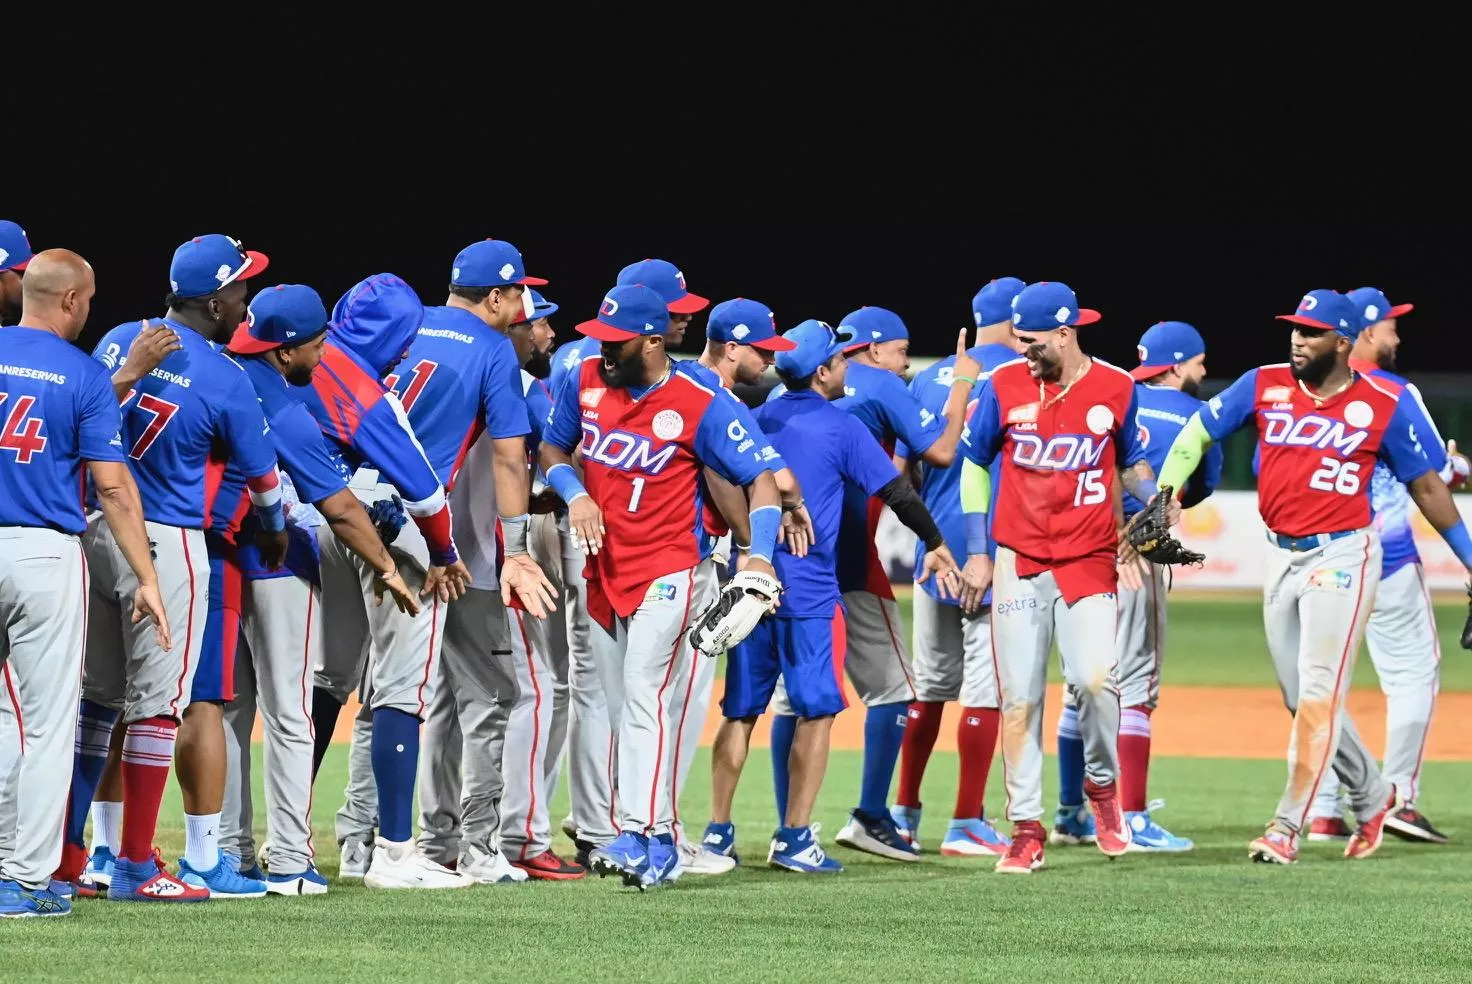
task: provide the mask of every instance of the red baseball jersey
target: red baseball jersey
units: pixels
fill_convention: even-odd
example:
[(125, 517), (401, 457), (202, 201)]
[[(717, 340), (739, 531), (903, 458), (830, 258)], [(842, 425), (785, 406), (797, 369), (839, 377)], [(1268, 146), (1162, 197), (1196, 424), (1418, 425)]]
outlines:
[(997, 544), (1017, 552), (1017, 572), (1024, 577), (1052, 569), (1066, 601), (1116, 590), (1114, 556), (1118, 539), (1111, 490), (1118, 469), (1145, 459), (1138, 440), (1134, 381), (1127, 373), (1096, 358), (1066, 393), (1058, 383), (1039, 384), (1023, 360), (1002, 365), (981, 386), (963, 438), (966, 456), (984, 468), (1000, 453), (1002, 464), (991, 533)]
[(1356, 374), (1350, 386), (1319, 404), (1293, 376), (1290, 364), (1277, 364), (1251, 370), (1210, 401), (1199, 415), (1210, 438), (1218, 442), (1251, 421), (1258, 430), (1259, 510), (1266, 526), (1275, 533), (1295, 537), (1360, 529), (1371, 524), (1370, 484), (1376, 461), (1384, 459), (1399, 481), (1409, 482), (1431, 469), (1415, 433), (1413, 408), (1401, 398), (1405, 389), (1394, 381)]
[(589, 591), (590, 614), (609, 624), (600, 593), (617, 616), (630, 616), (664, 576), (695, 567), (709, 550), (700, 471), (706, 464), (727, 481), (745, 487), (769, 467), (760, 453), (765, 440), (754, 440), (739, 419), (730, 397), (703, 384), (685, 364), (676, 362), (665, 381), (642, 391), (610, 386), (602, 378), (599, 358), (583, 362), (574, 390), (564, 387), (564, 398), (558, 400), (542, 439), (568, 451), (581, 447), (584, 487), (603, 513), (605, 532), (603, 548), (588, 558), (586, 576), (599, 591)]

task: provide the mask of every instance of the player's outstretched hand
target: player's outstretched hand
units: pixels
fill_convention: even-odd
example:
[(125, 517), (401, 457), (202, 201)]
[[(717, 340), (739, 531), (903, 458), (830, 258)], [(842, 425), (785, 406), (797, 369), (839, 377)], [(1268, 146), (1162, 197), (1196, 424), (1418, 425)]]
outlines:
[(941, 599), (961, 599), (963, 583), (962, 573), (953, 556), (946, 545), (942, 544), (936, 549), (926, 551), (921, 576), (917, 579), (917, 583), (923, 583), (934, 574)]
[(256, 534), (255, 539), (258, 548), (264, 565), (270, 572), (278, 571), (283, 565), (289, 545), (289, 538), (285, 529), (272, 533), (261, 531)]
[(420, 599), (426, 599), (434, 595), (438, 596), (441, 603), (447, 603), (462, 597), (470, 585), (471, 575), (463, 561), (457, 559), (453, 564), (446, 566), (431, 566), (426, 573), (425, 584), (420, 593)]
[(569, 506), (568, 522), (575, 544), (587, 554), (596, 554), (601, 548), (605, 529), (601, 510), (589, 495), (579, 495)]
[(136, 625), (146, 619), (152, 619), (155, 624), (155, 631), (158, 644), (164, 651), (172, 650), (172, 637), (165, 607), (157, 583), (140, 584), (135, 594), (131, 622)]
[(795, 508), (782, 510), (782, 523), (779, 533), (779, 542), (783, 543), (794, 557), (804, 557), (813, 543), (815, 536), (811, 518), (804, 504), (799, 504)]
[(956, 360), (953, 370), (953, 377), (965, 377), (975, 381), (978, 377), (981, 371), (980, 363), (968, 354), (967, 335), (967, 329), (962, 328), (959, 334), (956, 355)]
[(972, 612), (980, 610), (983, 598), (991, 585), (993, 576), (993, 564), (990, 558), (984, 554), (977, 554), (969, 557), (961, 573), (962, 583), (960, 602), (963, 611)]
[(536, 618), (543, 619), (556, 608), (554, 587), (541, 568), (528, 554), (505, 557), (499, 577), (504, 605), (511, 606), (515, 597), (526, 612)]
[(167, 323), (151, 323), (145, 319), (139, 333), (130, 345), (126, 358), (125, 370), (131, 377), (140, 380), (146, 376), (171, 354), (182, 349), (182, 344), (177, 333)]
[(1472, 467), (1467, 457), (1458, 452), (1457, 445), (1455, 439), (1448, 439), (1446, 446), (1446, 451), (1452, 470), (1448, 485), (1451, 490), (1459, 490), (1467, 484)]
[(420, 607), (412, 589), (408, 586), (400, 572), (396, 569), (387, 575), (380, 574), (373, 579), (372, 586), (376, 606), (381, 605), (386, 592), (392, 595), (394, 602), (400, 611), (414, 617), (419, 613)]

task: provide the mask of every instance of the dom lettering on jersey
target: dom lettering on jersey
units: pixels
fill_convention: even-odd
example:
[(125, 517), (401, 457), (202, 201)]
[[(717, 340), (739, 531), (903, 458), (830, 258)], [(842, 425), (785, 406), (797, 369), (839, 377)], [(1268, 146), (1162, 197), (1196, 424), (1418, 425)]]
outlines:
[[(1313, 414), (1295, 418), (1292, 413), (1268, 410), (1260, 412), (1265, 424), (1261, 440), (1271, 445), (1301, 446), (1327, 450), (1331, 448), (1347, 458), (1368, 438), (1368, 432), (1351, 428), (1343, 421)], [(1354, 403), (1345, 408), (1346, 419), (1353, 417)], [(1363, 416), (1372, 416), (1368, 405), (1359, 404), (1364, 407)]]
[(1017, 465), (1040, 470), (1073, 471), (1098, 465), (1108, 440), (1095, 438), (1087, 435), (1056, 435), (1046, 441), (1034, 434), (1024, 433), (1013, 430), (1011, 436), (1014, 443), (1013, 460)]
[(586, 457), (617, 470), (655, 475), (660, 474), (676, 455), (679, 446), (665, 443), (655, 452), (653, 443), (647, 436), (620, 430), (611, 430), (604, 434), (595, 423), (585, 419), (581, 423), (583, 432), (582, 453)]

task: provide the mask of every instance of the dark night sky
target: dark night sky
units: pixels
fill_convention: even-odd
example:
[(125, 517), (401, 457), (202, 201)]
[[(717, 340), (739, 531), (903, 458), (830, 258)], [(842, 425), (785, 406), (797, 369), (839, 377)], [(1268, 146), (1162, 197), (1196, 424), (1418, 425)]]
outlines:
[[(1273, 321), (1310, 288), (1373, 285), (1418, 307), (1403, 323), (1402, 367), (1444, 371), (1472, 368), (1467, 309), (1467, 193), (1457, 148), (1469, 89), (1453, 40), (1434, 23), (1410, 27), (1416, 48), (1395, 47), (1394, 67), (1362, 65), (1321, 37), (1333, 60), (1301, 58), (1303, 38), (1285, 29), (1217, 53), (1134, 32), (1129, 51), (1111, 46), (1125, 30), (1096, 10), (1083, 42), (1023, 47), (1017, 59), (978, 56), (969, 27), (924, 21), (931, 46), (909, 50), (898, 36), (834, 42), (819, 55), (795, 59), (779, 47), (718, 50), (709, 37), (654, 61), (617, 62), (624, 36), (578, 52), (568, 39), (539, 71), (504, 70), (483, 51), (385, 66), (393, 24), (375, 28), (356, 46), (288, 35), (223, 74), (231, 91), (157, 65), (119, 75), (93, 63), (76, 78), (93, 85), (85, 133), (0, 158), (0, 215), (22, 221), (37, 248), (65, 244), (92, 260), (100, 282), (89, 339), (120, 320), (160, 314), (169, 258), (179, 241), (202, 232), (228, 232), (273, 258), (263, 283), (308, 282), (331, 304), (354, 280), (385, 269), (406, 277), (429, 303), (440, 303), (453, 254), (472, 239), (511, 239), (560, 305), (559, 329), (590, 315), (621, 265), (652, 254), (677, 262), (694, 290), (718, 300), (744, 294), (770, 303), (784, 326), (810, 316), (834, 320), (863, 303), (887, 305), (905, 317), (920, 354), (950, 352), (974, 290), (992, 276), (1064, 280), (1106, 318), (1085, 337), (1096, 354), (1128, 363), (1141, 330), (1162, 317), (1192, 321), (1207, 335), (1213, 377), (1284, 356), (1287, 326)], [(28, 113), (12, 131), (27, 145)]]

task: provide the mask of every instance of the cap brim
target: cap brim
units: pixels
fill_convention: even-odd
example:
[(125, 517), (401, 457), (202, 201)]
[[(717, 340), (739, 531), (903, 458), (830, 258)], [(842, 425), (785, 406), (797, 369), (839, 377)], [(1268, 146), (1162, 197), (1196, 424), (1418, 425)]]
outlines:
[(620, 342), (642, 337), (639, 333), (631, 332), (594, 319), (577, 324), (574, 328), (582, 334), (593, 339), (606, 342)]
[(249, 261), (245, 269), (233, 279), (238, 280), (246, 280), (254, 277), (265, 271), (269, 265), (269, 259), (267, 255), (257, 251), (247, 250), (246, 255)]
[(1134, 369), (1129, 373), (1135, 380), (1140, 381), (1148, 380), (1165, 372), (1172, 368), (1172, 365), (1155, 366), (1142, 364)]
[(227, 346), (228, 351), (237, 354), (247, 355), (265, 352), (280, 347), (280, 343), (267, 342), (256, 338), (249, 333), (249, 323), (241, 323), (233, 334)]
[(1397, 318), (1414, 310), (1414, 304), (1410, 303), (1393, 305), (1387, 315), (1387, 318)]
[(1091, 309), (1080, 309), (1075, 317), (1068, 324), (1075, 327), (1095, 323), (1101, 320), (1102, 315), (1099, 311)]
[(543, 278), (525, 276), (515, 283), (527, 286), (544, 286), (550, 282)]
[(1275, 316), (1277, 319), (1318, 330), (1329, 331), (1339, 331), (1338, 326), (1330, 324), (1297, 314)]
[(681, 314), (694, 314), (708, 307), (710, 302), (707, 298), (688, 292), (686, 295), (667, 305), (667, 309), (670, 313)]
[(780, 335), (774, 335), (773, 337), (749, 343), (750, 347), (772, 352), (793, 350), (797, 348), (797, 344), (789, 339), (785, 338)]
[(12, 265), (6, 268), (12, 270), (19, 272), (25, 271), (29, 263), (33, 257), (28, 257), (28, 258), (18, 263)]

